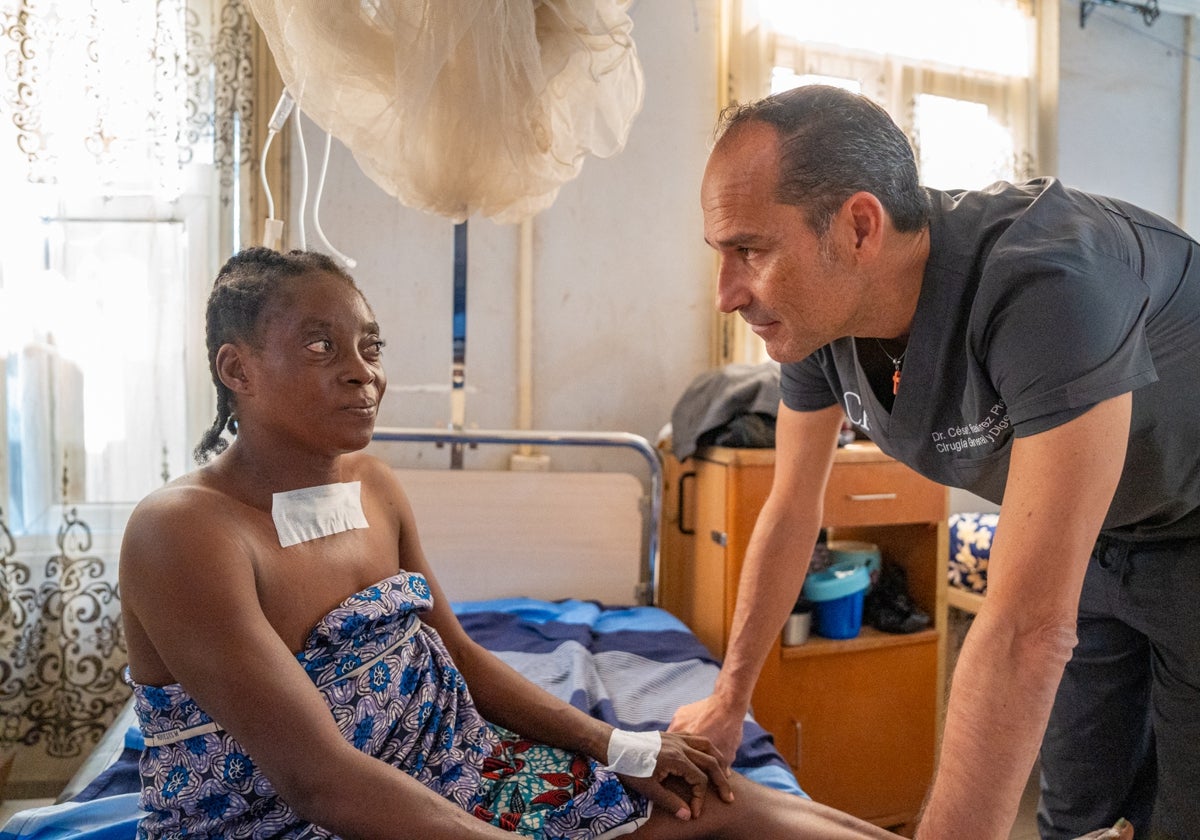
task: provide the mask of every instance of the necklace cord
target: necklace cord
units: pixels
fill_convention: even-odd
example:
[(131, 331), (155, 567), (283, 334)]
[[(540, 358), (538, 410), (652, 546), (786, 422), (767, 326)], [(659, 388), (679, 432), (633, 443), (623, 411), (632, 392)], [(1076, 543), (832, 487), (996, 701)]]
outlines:
[(875, 340), (881, 351), (891, 362), (894, 368), (892, 377), (893, 391), (893, 395), (897, 395), (901, 377), (901, 370), (904, 358), (907, 352), (907, 344), (903, 351), (897, 356), (892, 356), (884, 346), (881, 340), (877, 338)]

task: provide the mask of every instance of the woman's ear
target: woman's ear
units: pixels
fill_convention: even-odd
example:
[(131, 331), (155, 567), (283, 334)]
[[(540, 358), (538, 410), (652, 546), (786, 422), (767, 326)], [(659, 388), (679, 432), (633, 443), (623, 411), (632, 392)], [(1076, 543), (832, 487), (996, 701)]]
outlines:
[(246, 351), (244, 346), (231, 343), (226, 343), (219, 348), (216, 355), (216, 372), (223, 384), (235, 394), (246, 394), (251, 392), (250, 380), (243, 356)]

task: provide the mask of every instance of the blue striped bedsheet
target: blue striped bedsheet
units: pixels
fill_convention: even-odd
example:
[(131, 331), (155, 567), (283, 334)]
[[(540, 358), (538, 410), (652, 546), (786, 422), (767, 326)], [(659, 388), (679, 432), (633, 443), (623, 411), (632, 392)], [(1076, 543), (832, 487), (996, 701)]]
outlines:
[[(664, 729), (676, 707), (710, 694), (720, 667), (699, 641), (676, 617), (656, 607), (606, 608), (594, 602), (574, 600), (554, 602), (520, 598), (455, 603), (454, 608), (468, 634), (514, 668), (556, 696), (598, 718), (627, 730)], [(139, 817), (137, 759), (143, 744), (136, 725), (127, 728), (123, 749), (117, 759), (77, 796), (75, 801), (19, 812), (0, 831), (0, 840), (132, 840)], [(744, 738), (734, 762), (734, 769), (759, 783), (798, 795), (804, 795), (769, 735), (748, 715), (744, 723)]]

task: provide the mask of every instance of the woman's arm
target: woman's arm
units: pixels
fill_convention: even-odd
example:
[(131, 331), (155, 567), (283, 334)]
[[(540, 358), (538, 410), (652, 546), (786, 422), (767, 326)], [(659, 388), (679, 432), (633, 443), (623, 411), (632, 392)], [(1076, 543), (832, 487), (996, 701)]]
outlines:
[[(302, 817), (346, 837), (395, 838), (478, 838), (507, 836), (430, 791), (403, 772), (358, 751), (342, 737), (322, 697), (291, 652), (266, 619), (259, 604), (251, 558), (228, 517), (216, 515), (202, 488), (180, 487), (161, 490), (138, 507), (127, 528), (121, 556), (120, 582), (127, 622), (146, 650), (149, 644), (163, 665), (213, 719), (241, 743), (281, 796)], [(139, 679), (138, 662), (131, 655), (132, 677)]]
[[(410, 504), (390, 469), (381, 479), (400, 519), (400, 561), (402, 568), (425, 575), (433, 594), (434, 608), (422, 618), (438, 632), (462, 675), (481, 714), (489, 721), (543, 743), (587, 755), (607, 764), (609, 741), (613, 727), (582, 712), (530, 682), (468, 636), (463, 629), (422, 550)], [(693, 791), (690, 806), (660, 784), (625, 781), (682, 818), (700, 810), (710, 780), (726, 800), (732, 795), (720, 758), (706, 738), (680, 733), (662, 734), (663, 742), (654, 778), (658, 783), (670, 775), (684, 779)]]

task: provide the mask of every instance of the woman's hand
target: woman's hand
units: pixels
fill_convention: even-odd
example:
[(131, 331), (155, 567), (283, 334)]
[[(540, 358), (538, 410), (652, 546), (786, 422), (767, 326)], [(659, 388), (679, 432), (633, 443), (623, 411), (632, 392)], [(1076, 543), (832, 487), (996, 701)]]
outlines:
[(715, 787), (719, 796), (726, 802), (732, 801), (733, 794), (723, 756), (706, 737), (680, 732), (662, 732), (662, 741), (653, 776), (645, 778), (621, 776), (623, 783), (652, 801), (658, 807), (664, 808), (684, 820), (699, 816), (710, 784)]

